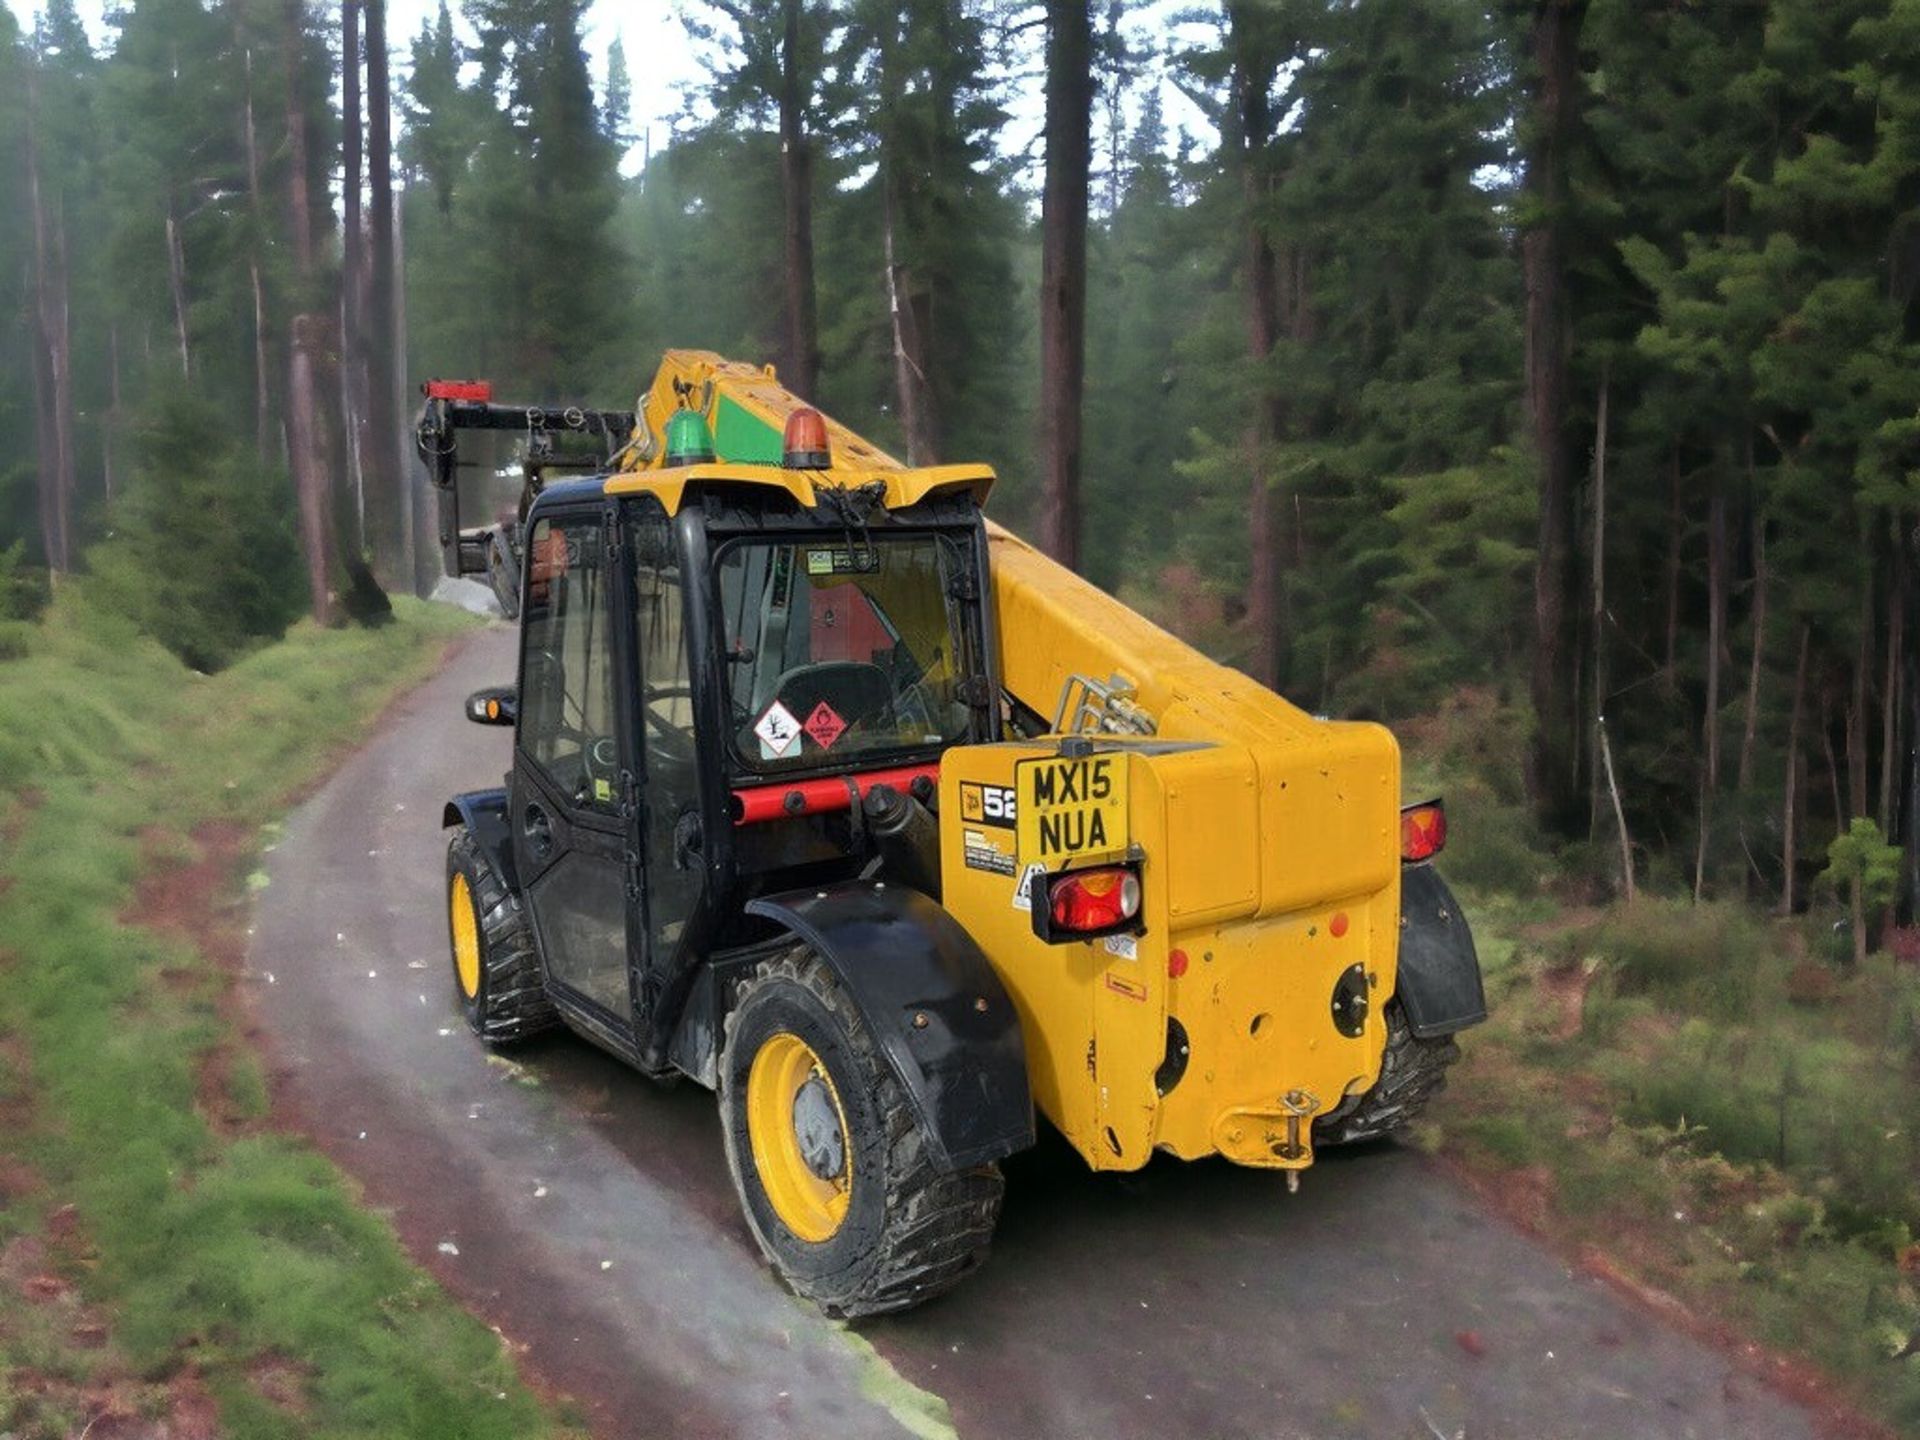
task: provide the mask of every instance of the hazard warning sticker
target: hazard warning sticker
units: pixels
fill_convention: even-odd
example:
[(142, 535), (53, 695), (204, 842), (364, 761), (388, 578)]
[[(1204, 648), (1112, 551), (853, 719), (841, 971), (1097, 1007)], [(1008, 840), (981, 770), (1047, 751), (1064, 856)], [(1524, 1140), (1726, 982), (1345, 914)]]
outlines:
[(1036, 862), (1025, 867), (1016, 885), (1011, 902), (1014, 909), (1022, 911), (1032, 911), (1032, 887), (1045, 873), (1044, 867)]
[(823, 699), (810, 714), (804, 725), (805, 732), (823, 749), (830, 749), (834, 743), (848, 728), (847, 724), (829, 704)]
[(782, 702), (775, 700), (755, 723), (753, 730), (760, 743), (762, 759), (778, 759), (790, 757), (798, 751), (802, 731), (798, 720)]

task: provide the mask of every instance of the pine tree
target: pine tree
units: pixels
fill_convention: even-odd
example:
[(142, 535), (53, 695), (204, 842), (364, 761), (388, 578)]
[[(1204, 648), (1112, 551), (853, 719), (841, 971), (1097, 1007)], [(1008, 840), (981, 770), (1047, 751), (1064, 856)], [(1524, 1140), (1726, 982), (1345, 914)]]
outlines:
[(940, 455), (999, 451), (1013, 409), (1009, 390), (1013, 280), (1009, 259), (1012, 214), (1004, 169), (990, 143), (1002, 114), (986, 80), (982, 14), (967, 0), (861, 0), (849, 9), (834, 57), (837, 158), (842, 165), (874, 166), (858, 203), (880, 239), (878, 264), (863, 271), (880, 282), (882, 336), (890, 359), (892, 398), (907, 457), (915, 464), (933, 463)]
[(634, 142), (632, 111), (632, 86), (622, 38), (616, 37), (609, 46), (607, 79), (601, 110), (601, 133), (617, 153), (623, 154)]

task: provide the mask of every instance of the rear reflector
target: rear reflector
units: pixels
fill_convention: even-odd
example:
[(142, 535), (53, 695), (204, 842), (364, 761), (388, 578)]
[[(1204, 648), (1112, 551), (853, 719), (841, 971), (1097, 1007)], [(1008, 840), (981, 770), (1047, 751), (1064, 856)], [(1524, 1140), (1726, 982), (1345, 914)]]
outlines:
[(1132, 866), (1109, 866), (1037, 877), (1032, 883), (1034, 932), (1041, 938), (1054, 943), (1098, 937), (1126, 930), (1137, 930), (1142, 898), (1139, 876)]
[(1403, 863), (1417, 863), (1428, 860), (1444, 848), (1447, 836), (1447, 823), (1442, 801), (1437, 799), (1405, 807), (1401, 813), (1401, 848)]

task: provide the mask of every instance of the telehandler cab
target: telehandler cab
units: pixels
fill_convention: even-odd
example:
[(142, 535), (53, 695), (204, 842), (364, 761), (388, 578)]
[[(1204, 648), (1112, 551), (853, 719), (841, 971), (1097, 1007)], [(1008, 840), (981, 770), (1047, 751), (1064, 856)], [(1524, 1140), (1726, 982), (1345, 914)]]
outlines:
[[(562, 1023), (653, 1076), (681, 1074), (717, 1091), (726, 1153), (753, 1236), (789, 1286), (835, 1316), (904, 1309), (950, 1287), (983, 1260), (1003, 1196), (997, 1161), (1033, 1143), (1036, 1107), (1095, 1169), (1135, 1170), (1158, 1151), (1284, 1170), (1292, 1187), (1319, 1145), (1373, 1138), (1406, 1122), (1439, 1086), (1458, 1031), (1485, 1018), (1481, 980), (1468, 924), (1430, 863), (1446, 836), (1439, 802), (1401, 808), (1398, 746), (1380, 726), (1318, 720), (1198, 653), (982, 518), (993, 473), (979, 464), (909, 469), (782, 390), (770, 372), (699, 352), (670, 352), (634, 414), (497, 407), (475, 382), (433, 382), (420, 421), (420, 449), (441, 489), (443, 551), (452, 572), (489, 571), (513, 597), (522, 635), (517, 683), (471, 696), (469, 718), (515, 728), (506, 785), (449, 801), (448, 907), (454, 976), (470, 1026), (496, 1045)], [(473, 427), (584, 436), (591, 476), (538, 484), (502, 526), (461, 529), (460, 431)]]

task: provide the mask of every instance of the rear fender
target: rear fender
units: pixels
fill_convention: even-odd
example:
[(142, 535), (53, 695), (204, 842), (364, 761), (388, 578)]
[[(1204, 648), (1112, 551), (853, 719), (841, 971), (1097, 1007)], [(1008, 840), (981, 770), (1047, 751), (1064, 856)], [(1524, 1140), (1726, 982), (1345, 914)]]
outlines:
[(951, 1172), (986, 1163), (1032, 1145), (1034, 1125), (1021, 1030), (1014, 1006), (982, 951), (950, 913), (922, 893), (896, 884), (850, 881), (821, 889), (795, 892), (749, 901), (746, 911), (777, 922), (814, 949), (831, 968), (855, 1004), (909, 1098), (937, 1165)]
[(513, 857), (507, 795), (503, 788), (462, 793), (451, 798), (443, 809), (443, 829), (464, 824), (474, 836), (483, 854), (501, 877), (511, 893), (520, 893)]
[(1421, 1038), (1442, 1037), (1486, 1020), (1487, 1011), (1481, 973), (1471, 930), (1454, 896), (1430, 863), (1402, 867), (1401, 920), (1397, 992), (1414, 1036)]

